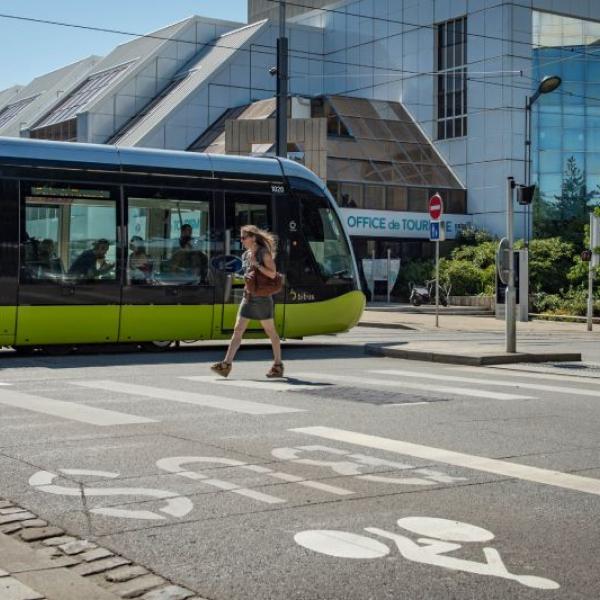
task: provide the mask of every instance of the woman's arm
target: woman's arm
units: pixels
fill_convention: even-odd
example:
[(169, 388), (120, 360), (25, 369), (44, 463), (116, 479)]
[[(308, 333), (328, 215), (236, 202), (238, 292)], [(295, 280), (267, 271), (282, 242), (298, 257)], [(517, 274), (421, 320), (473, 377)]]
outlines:
[(273, 279), (277, 276), (276, 266), (272, 256), (270, 253), (265, 252), (263, 256), (263, 265), (258, 264), (257, 268), (261, 273), (270, 278)]

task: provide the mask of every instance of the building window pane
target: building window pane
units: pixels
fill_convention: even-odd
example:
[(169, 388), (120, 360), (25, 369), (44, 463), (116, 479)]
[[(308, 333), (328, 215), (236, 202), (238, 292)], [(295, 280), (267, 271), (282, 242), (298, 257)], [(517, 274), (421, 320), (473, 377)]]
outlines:
[(428, 190), (425, 188), (408, 188), (408, 212), (426, 212), (428, 209)]
[(385, 209), (385, 186), (367, 185), (365, 187), (365, 198), (364, 207), (368, 209), (383, 210)]
[[(446, 139), (466, 135), (466, 113), (467, 109), (466, 94), (467, 81), (465, 68), (466, 62), (466, 29), (467, 25), (466, 17), (453, 20), (438, 25), (438, 38), (437, 69), (440, 74), (437, 78), (438, 134), (438, 139)], [(456, 117), (460, 117), (465, 123), (456, 124), (451, 121)]]
[(386, 209), (389, 210), (406, 211), (408, 208), (407, 194), (407, 190), (408, 189), (394, 186), (388, 186), (387, 190)]
[(362, 195), (363, 187), (361, 184), (356, 184), (342, 183), (340, 186), (340, 206), (352, 208), (363, 208), (363, 199)]

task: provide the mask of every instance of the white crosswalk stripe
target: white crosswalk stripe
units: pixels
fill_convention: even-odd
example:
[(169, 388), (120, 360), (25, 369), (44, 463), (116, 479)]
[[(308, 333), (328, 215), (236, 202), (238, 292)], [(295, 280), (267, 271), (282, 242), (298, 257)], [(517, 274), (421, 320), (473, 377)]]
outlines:
[(591, 478), (537, 467), (474, 455), (387, 438), (357, 432), (322, 426), (291, 429), (293, 432), (370, 448), (450, 465), (499, 475), (596, 495), (600, 495), (600, 479)]
[(242, 379), (227, 379), (217, 376), (184, 376), (180, 379), (218, 385), (224, 388), (229, 387), (241, 387), (247, 389), (252, 389), (274, 391), (284, 392), (289, 391), (313, 389), (320, 387), (314, 384), (295, 384), (282, 381), (261, 381)]
[(436, 381), (467, 383), (479, 385), (490, 386), (510, 387), (560, 393), (565, 393), (571, 395), (590, 396), (600, 399), (600, 390), (595, 390), (583, 389), (575, 387), (562, 387), (554, 385), (547, 385), (522, 382), (515, 382), (507, 379), (502, 381), (497, 380), (477, 378), (418, 372), (395, 369), (387, 369), (383, 370), (371, 370), (370, 373), (407, 378), (415, 378)]
[(97, 381), (73, 381), (69, 383), (77, 386), (108, 391), (123, 394), (146, 397), (168, 401), (213, 408), (234, 412), (255, 415), (267, 415), (303, 412), (303, 410), (291, 407), (279, 406), (271, 404), (254, 402), (235, 398), (183, 391), (175, 389), (158, 388), (150, 386), (124, 383), (120, 381), (99, 380)]
[(453, 367), (453, 371), (476, 373), (483, 375), (537, 379), (541, 379), (547, 382), (573, 382), (588, 385), (600, 385), (600, 377), (587, 377), (583, 375), (574, 375), (558, 374), (554, 372), (532, 372), (525, 369), (519, 369), (517, 365), (504, 366), (501, 365), (493, 367)]
[(35, 395), (18, 392), (11, 389), (0, 389), (0, 404), (39, 413), (99, 426), (124, 425), (156, 422), (152, 419), (109, 410), (92, 407), (72, 402), (61, 401)]
[(372, 378), (358, 377), (347, 375), (340, 375), (304, 372), (297, 374), (300, 377), (311, 378), (315, 380), (322, 380), (355, 385), (358, 387), (372, 387), (380, 386), (396, 388), (400, 392), (405, 389), (410, 389), (428, 392), (438, 394), (464, 396), (498, 400), (519, 400), (532, 399), (532, 396), (528, 396), (488, 391), (488, 390), (460, 387), (433, 385), (425, 383), (418, 383), (410, 381), (403, 381), (401, 382), (387, 378)]

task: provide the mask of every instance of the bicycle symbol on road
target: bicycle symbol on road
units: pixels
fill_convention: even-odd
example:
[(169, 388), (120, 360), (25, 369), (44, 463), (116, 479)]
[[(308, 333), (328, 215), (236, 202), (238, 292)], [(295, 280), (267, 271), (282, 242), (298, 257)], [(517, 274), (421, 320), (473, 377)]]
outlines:
[[(407, 536), (373, 527), (364, 528), (369, 533), (393, 541), (404, 558), (419, 563), (442, 567), (452, 570), (502, 578), (515, 581), (530, 588), (553, 590), (560, 587), (558, 583), (542, 577), (527, 575), (519, 575), (509, 572), (498, 551), (490, 547), (483, 547), (485, 562), (478, 562), (447, 555), (462, 548), (461, 542), (472, 543), (490, 542), (495, 537), (493, 533), (480, 527), (461, 522), (438, 518), (422, 517), (406, 517), (398, 520), (397, 525), (402, 529), (419, 536), (416, 541)], [(334, 557), (357, 559), (375, 559), (387, 556), (390, 552), (390, 547), (377, 539), (344, 531), (328, 530), (308, 530), (296, 534), (294, 538), (297, 544), (312, 551)]]

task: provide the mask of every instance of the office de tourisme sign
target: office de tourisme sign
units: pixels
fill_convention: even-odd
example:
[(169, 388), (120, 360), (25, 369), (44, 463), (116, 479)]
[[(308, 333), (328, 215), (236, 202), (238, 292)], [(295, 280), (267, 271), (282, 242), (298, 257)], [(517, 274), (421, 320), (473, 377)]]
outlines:
[[(417, 239), (429, 239), (429, 226), (430, 221), (428, 213), (371, 210), (347, 208), (339, 208), (346, 229), (351, 236), (412, 238)], [(454, 239), (461, 228), (471, 223), (472, 219), (470, 215), (452, 214), (445, 214), (443, 219), (446, 230), (446, 239)]]

